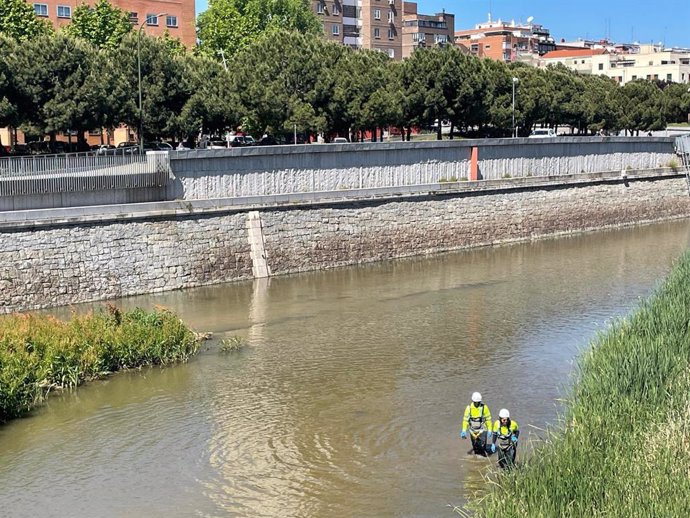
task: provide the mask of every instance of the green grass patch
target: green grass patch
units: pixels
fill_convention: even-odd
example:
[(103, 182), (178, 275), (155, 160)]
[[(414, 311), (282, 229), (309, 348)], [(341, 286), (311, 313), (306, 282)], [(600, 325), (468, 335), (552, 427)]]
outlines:
[(106, 309), (80, 316), (75, 315), (68, 321), (62, 321), (48, 315), (28, 314), (11, 315), (0, 319), (0, 422), (22, 415), (44, 400), (51, 390), (75, 387), (86, 381), (123, 369), (185, 361), (198, 350), (198, 341), (194, 333), (172, 313), (166, 310), (145, 311), (140, 309), (124, 312), (109, 304)]
[(574, 385), (566, 400), (566, 411), (559, 426), (549, 432), (544, 442), (522, 466), (507, 474), (498, 474), (488, 493), (472, 501), (470, 508), (476, 517), (578, 517), (683, 516), (687, 514), (690, 489), (690, 435), (687, 430), (690, 417), (690, 256), (686, 255), (675, 266), (665, 283), (629, 317), (615, 322), (607, 332), (597, 337), (579, 360)]

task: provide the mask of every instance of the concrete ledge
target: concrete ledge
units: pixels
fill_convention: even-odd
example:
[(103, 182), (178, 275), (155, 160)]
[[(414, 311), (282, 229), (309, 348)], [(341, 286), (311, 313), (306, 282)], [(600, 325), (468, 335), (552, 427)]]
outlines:
[(379, 150), (409, 150), (413, 149), (424, 150), (437, 149), (500, 146), (542, 146), (546, 144), (572, 145), (612, 143), (627, 144), (660, 143), (667, 144), (675, 142), (675, 137), (607, 137), (563, 136), (551, 139), (529, 138), (460, 139), (456, 140), (428, 141), (396, 141), (353, 143), (333, 144), (307, 144), (234, 148), (225, 149), (176, 151), (170, 152), (170, 160), (180, 160), (242, 156), (291, 155), (310, 153), (331, 153), (335, 151), (344, 151), (353, 152)]
[(627, 170), (624, 178), (620, 172), (607, 172), (541, 177), (529, 177), (509, 179), (435, 183), (431, 184), (367, 189), (357, 189), (337, 191), (297, 193), (287, 194), (199, 200), (157, 202), (14, 211), (0, 213), (0, 232), (45, 227), (106, 223), (132, 220), (203, 216), (252, 210), (264, 210), (280, 208), (303, 208), (312, 206), (335, 205), (372, 201), (384, 202), (388, 200), (411, 200), (422, 197), (445, 196), (462, 196), (477, 193), (483, 194), (521, 190), (568, 188), (603, 183), (622, 183), (641, 181), (651, 181), (683, 177), (686, 173), (666, 168), (649, 170)]

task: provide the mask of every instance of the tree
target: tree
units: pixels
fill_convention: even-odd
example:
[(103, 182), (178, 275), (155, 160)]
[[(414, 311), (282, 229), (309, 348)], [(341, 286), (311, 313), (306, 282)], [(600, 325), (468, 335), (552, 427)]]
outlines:
[(296, 124), (298, 132), (327, 131), (327, 118), (320, 103), (322, 92), (317, 86), (321, 75), (327, 72), (329, 65), (322, 60), (326, 47), (330, 44), (310, 36), (288, 31), (276, 31), (262, 37), (231, 61), (229, 68), (233, 71), (232, 80), (246, 114), (245, 129), (251, 132), (284, 132), (293, 130)]
[(130, 32), (132, 27), (128, 13), (110, 4), (108, 0), (99, 0), (93, 7), (83, 3), (74, 9), (71, 23), (64, 29), (68, 34), (88, 41), (98, 48), (106, 48), (113, 49), (118, 47), (124, 36)]
[(403, 62), (402, 83), (405, 95), (408, 99), (411, 119), (408, 124), (429, 128), (438, 122), (437, 137), (438, 141), (442, 138), (441, 127), (442, 121), (449, 119), (452, 114), (450, 105), (455, 95), (447, 89), (453, 78), (452, 67), (447, 66), (451, 50), (450, 48), (434, 48), (419, 48), (408, 59)]
[(664, 105), (663, 93), (657, 85), (649, 81), (643, 80), (636, 80), (626, 83), (622, 88), (622, 97), (625, 108), (622, 126), (631, 133), (635, 132), (665, 129), (666, 122), (663, 103)]
[(184, 89), (192, 93), (186, 101), (180, 115), (180, 136), (189, 138), (201, 132), (205, 134), (220, 134), (238, 123), (240, 119), (239, 110), (239, 94), (232, 87), (231, 76), (219, 63), (204, 56), (194, 56), (188, 55), (185, 60), (183, 77), (185, 82)]
[(0, 33), (19, 41), (26, 41), (53, 32), (52, 26), (48, 22), (37, 17), (33, 7), (23, 0), (0, 0)]
[[(61, 33), (54, 35), (41, 36), (20, 46), (17, 52), (17, 81), (23, 85), (31, 102), (25, 114), (25, 121), (42, 133), (50, 134), (53, 139), (56, 132), (76, 129), (80, 146), (85, 147), (83, 131), (100, 128), (99, 112), (106, 103), (106, 96), (111, 87), (103, 79), (103, 73), (97, 61), (97, 49), (87, 42), (73, 38), (66, 34)], [(51, 49), (50, 54), (44, 49)]]
[(228, 58), (236, 54), (258, 39), (261, 34), (280, 30), (295, 31), (314, 36), (322, 34), (323, 30), (308, 0), (210, 0), (208, 9), (199, 15), (197, 24), (201, 52), (214, 59)]
[(681, 83), (672, 83), (665, 86), (663, 90), (664, 98), (664, 102), (666, 117), (669, 122), (689, 122), (688, 117), (690, 113), (690, 92), (687, 84)]
[(125, 36), (115, 55), (117, 60), (112, 62), (127, 85), (126, 106), (123, 110), (123, 122), (133, 128), (140, 128), (140, 115), (138, 103), (139, 82), (138, 77), (138, 48), (140, 48), (142, 109), (144, 136), (147, 140), (180, 134), (182, 130), (180, 115), (191, 94), (189, 83), (184, 76), (186, 54), (177, 55), (170, 52), (169, 42), (162, 38), (148, 36), (144, 34), (131, 33)]

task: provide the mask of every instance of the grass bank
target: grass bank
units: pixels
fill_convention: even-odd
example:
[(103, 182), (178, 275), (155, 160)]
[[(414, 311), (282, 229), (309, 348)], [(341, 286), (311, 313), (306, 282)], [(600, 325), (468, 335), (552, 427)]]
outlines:
[(184, 361), (197, 351), (198, 343), (193, 332), (173, 314), (164, 310), (146, 311), (139, 309), (123, 312), (112, 306), (104, 310), (62, 321), (50, 316), (34, 314), (13, 315), (0, 319), (0, 422), (19, 416), (40, 403), (51, 390), (75, 387), (87, 380), (102, 376), (122, 369)]
[(549, 434), (543, 446), (520, 468), (500, 478), (484, 498), (470, 504), (477, 517), (578, 517), (685, 516), (689, 508), (690, 482), (690, 306), (690, 256), (686, 254), (675, 266), (665, 283), (629, 317), (614, 323), (608, 331), (595, 339), (591, 347), (579, 360), (576, 381), (566, 403), (567, 410), (560, 427)]

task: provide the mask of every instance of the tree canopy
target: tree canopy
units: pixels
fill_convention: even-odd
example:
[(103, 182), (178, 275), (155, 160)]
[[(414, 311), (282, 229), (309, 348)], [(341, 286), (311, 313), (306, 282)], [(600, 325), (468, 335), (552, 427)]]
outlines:
[(0, 33), (19, 41), (25, 41), (53, 32), (52, 27), (48, 21), (38, 18), (32, 5), (23, 0), (0, 0)]
[(83, 3), (74, 9), (71, 22), (64, 30), (69, 34), (88, 41), (97, 47), (113, 49), (119, 45), (125, 35), (129, 33), (132, 29), (128, 13), (110, 4), (109, 0), (99, 0), (93, 7)]
[(308, 0), (210, 0), (208, 9), (198, 16), (197, 29), (201, 52), (217, 60), (222, 56), (229, 58), (258, 40), (262, 34), (279, 30), (296, 31), (304, 34), (317, 35), (322, 34), (322, 27), (311, 7)]

